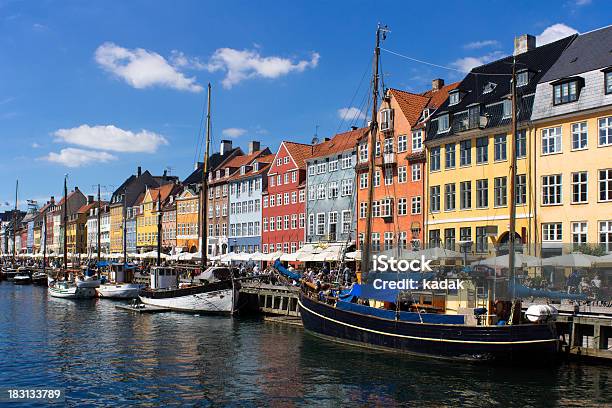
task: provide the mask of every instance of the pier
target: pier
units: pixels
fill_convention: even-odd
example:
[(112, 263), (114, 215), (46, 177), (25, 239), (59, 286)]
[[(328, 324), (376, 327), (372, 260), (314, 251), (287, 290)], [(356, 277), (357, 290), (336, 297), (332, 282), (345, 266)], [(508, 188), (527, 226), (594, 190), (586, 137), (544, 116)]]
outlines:
[(244, 309), (249, 312), (260, 313), (273, 316), (286, 316), (299, 317), (298, 299), (299, 295), (299, 288), (294, 286), (276, 285), (258, 282), (242, 282), (240, 290), (240, 295), (245, 303)]

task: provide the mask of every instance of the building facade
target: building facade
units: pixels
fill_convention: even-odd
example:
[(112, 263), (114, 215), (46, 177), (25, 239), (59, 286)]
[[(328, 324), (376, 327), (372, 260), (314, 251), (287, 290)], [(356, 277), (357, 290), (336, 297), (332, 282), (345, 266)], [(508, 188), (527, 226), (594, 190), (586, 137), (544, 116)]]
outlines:
[(200, 205), (199, 194), (194, 191), (190, 188), (185, 188), (181, 194), (177, 197), (176, 202), (175, 228), (176, 234), (176, 248), (182, 252), (189, 252), (194, 253), (199, 251), (200, 247), (199, 233)]

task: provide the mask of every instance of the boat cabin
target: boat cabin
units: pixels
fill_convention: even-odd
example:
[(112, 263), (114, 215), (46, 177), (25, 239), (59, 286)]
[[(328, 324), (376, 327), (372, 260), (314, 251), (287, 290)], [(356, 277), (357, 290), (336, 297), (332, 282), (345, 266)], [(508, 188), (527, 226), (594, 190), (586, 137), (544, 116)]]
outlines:
[(169, 267), (153, 266), (155, 267), (151, 267), (150, 274), (151, 283), (150, 284), (151, 289), (165, 289), (173, 287), (178, 287), (178, 272), (176, 269)]
[(128, 267), (123, 263), (115, 263), (111, 265), (110, 280), (116, 283), (132, 282), (133, 276), (133, 268)]

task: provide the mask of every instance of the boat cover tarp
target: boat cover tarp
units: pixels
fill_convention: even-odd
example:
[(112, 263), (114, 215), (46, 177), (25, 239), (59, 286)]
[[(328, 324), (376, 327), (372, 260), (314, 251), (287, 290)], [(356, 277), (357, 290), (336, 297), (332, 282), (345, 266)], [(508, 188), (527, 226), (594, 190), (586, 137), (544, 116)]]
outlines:
[(300, 281), (301, 277), (300, 275), (291, 271), (284, 267), (279, 259), (277, 259), (274, 263), (274, 268), (278, 270), (281, 274), (287, 277), (296, 281)]
[(569, 294), (563, 291), (553, 291), (538, 289), (530, 288), (518, 283), (514, 283), (511, 281), (509, 286), (509, 290), (514, 296), (519, 297), (525, 298), (526, 297), (543, 298), (559, 300), (563, 299), (578, 300), (587, 300), (587, 296), (584, 294)]
[[(399, 313), (399, 321), (420, 322), (422, 318), (423, 323), (442, 324), (465, 324), (465, 315), (452, 315), (425, 313), (421, 313), (419, 318), (419, 313), (403, 311)], [(336, 308), (357, 313), (386, 319), (395, 320), (396, 312), (392, 310), (386, 310), (344, 301), (336, 302)]]

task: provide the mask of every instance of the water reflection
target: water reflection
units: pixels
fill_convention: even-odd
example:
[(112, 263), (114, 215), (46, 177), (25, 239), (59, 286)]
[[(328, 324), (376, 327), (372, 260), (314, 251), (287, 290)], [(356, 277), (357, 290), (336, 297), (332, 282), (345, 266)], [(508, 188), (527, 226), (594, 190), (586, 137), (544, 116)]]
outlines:
[(0, 354), (2, 358), (1, 383), (19, 386), (57, 386), (66, 388), (69, 406), (102, 406), (136, 404), (144, 406), (186, 405), (302, 406), (306, 405), (335, 406), (355, 405), (359, 406), (442, 405), (452, 406), (513, 405), (529, 406), (578, 404), (586, 406), (606, 403), (612, 399), (610, 367), (569, 364), (556, 368), (522, 370), (426, 360), (338, 345), (306, 334), (299, 328), (264, 323), (256, 319), (237, 319), (176, 314), (136, 315), (115, 309), (115, 302), (107, 300), (74, 301), (47, 297), (45, 287), (19, 286), (0, 282)]

